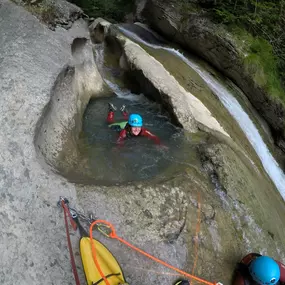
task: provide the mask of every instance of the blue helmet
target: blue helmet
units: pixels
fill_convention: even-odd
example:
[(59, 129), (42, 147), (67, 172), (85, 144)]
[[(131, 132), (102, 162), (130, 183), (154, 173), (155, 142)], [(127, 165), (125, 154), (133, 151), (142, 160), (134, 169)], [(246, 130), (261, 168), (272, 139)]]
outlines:
[(131, 114), (129, 117), (128, 124), (133, 127), (142, 127), (143, 123), (143, 120), (141, 116), (137, 114)]
[(273, 285), (277, 283), (279, 281), (280, 277), (280, 270), (279, 266), (275, 260), (267, 256), (260, 256), (251, 262), (249, 266), (249, 270), (252, 277), (258, 284), (263, 285)]

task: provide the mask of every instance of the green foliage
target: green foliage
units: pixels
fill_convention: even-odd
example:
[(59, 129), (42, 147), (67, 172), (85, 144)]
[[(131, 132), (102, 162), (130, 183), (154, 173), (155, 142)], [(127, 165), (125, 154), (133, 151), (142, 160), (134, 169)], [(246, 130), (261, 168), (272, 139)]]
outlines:
[(262, 87), (269, 92), (272, 96), (281, 98), (284, 102), (285, 98), (285, 92), (282, 86), (280, 78), (280, 74), (278, 64), (278, 58), (274, 53), (272, 45), (268, 41), (263, 38), (258, 36), (254, 36), (248, 32), (244, 29), (236, 26), (230, 26), (229, 29), (234, 36), (236, 40), (244, 55), (244, 59), (245, 67), (248, 73), (252, 75), (258, 85)]
[(245, 65), (249, 73), (254, 75), (255, 80), (259, 85), (263, 87), (271, 94), (276, 97), (280, 98), (285, 99), (285, 93), (281, 85), (279, 78), (277, 62), (276, 58), (273, 52), (272, 46), (263, 38), (256, 37), (253, 38), (249, 47), (250, 51), (248, 55), (245, 59)]
[(220, 22), (224, 24), (230, 24), (235, 23), (236, 19), (235, 15), (231, 13), (231, 12), (224, 9), (214, 9), (216, 19)]
[(284, 29), (285, 19), (285, 0), (216, 0), (211, 2), (211, 5), (205, 8), (216, 22), (224, 24), (230, 29), (240, 42), (240, 46), (243, 48), (243, 52), (247, 54), (245, 61), (246, 67), (250, 74), (254, 74), (255, 79), (257, 83), (264, 87), (272, 94), (285, 99), (285, 93), (282, 87), (282, 77), (284, 84), (285, 66), (285, 33)]
[(134, 4), (134, 0), (73, 0), (70, 2), (72, 2), (77, 5), (83, 9), (85, 13), (91, 17), (102, 17), (108, 20), (122, 21), (125, 15), (133, 11)]

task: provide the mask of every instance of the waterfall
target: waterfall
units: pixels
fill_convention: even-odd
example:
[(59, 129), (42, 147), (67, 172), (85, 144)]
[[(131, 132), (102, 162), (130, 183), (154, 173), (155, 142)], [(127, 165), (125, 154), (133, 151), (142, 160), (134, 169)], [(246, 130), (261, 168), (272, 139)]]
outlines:
[(189, 66), (196, 71), (209, 87), (213, 91), (237, 122), (243, 131), (259, 157), (265, 170), (270, 177), (283, 198), (285, 201), (285, 175), (272, 155), (263, 140), (258, 130), (248, 115), (243, 109), (232, 93), (208, 72), (206, 70), (202, 70), (198, 65), (187, 58), (179, 51), (172, 48), (162, 46), (148, 43), (132, 32), (120, 27), (119, 29), (127, 36), (139, 42), (152, 48), (165, 50), (178, 57), (184, 61)]

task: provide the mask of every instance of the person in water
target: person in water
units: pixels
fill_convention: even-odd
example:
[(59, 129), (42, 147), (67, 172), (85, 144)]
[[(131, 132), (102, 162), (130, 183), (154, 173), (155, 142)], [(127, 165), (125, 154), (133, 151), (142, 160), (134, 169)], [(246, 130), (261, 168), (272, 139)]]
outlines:
[(133, 137), (143, 136), (152, 139), (156, 144), (160, 145), (160, 139), (155, 135), (150, 132), (150, 131), (143, 127), (143, 121), (142, 117), (138, 114), (130, 114), (129, 116), (126, 110), (126, 106), (124, 104), (120, 109), (121, 111), (125, 120), (127, 121), (124, 127), (122, 129), (120, 123), (116, 124), (114, 120), (114, 112), (118, 109), (111, 103), (109, 103), (109, 108), (107, 118), (107, 122), (115, 129), (120, 131), (119, 136), (117, 140), (117, 143), (121, 145), (124, 141), (126, 138)]
[(235, 272), (233, 281), (233, 285), (285, 285), (285, 265), (280, 262), (275, 260), (272, 258), (267, 256), (263, 256), (257, 253), (251, 253), (242, 258), (242, 259), (237, 265)]

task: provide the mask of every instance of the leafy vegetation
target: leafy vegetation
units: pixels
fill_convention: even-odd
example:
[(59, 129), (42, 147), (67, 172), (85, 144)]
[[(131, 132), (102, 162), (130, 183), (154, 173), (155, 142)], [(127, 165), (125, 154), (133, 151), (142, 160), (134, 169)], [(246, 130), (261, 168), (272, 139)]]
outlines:
[(70, 1), (83, 9), (85, 13), (91, 17), (102, 17), (110, 21), (123, 21), (124, 17), (129, 13), (133, 11), (134, 4), (134, 0), (70, 0)]
[(243, 52), (247, 53), (244, 59), (245, 67), (248, 73), (252, 75), (256, 83), (260, 86), (264, 88), (267, 92), (275, 97), (279, 97), (285, 101), (285, 93), (281, 83), (280, 77), (280, 73), (278, 67), (278, 58), (274, 54), (272, 45), (267, 41), (263, 38), (258, 36), (255, 37), (251, 34), (247, 32), (243, 29), (237, 28), (231, 28), (231, 30), (235, 36), (238, 41), (241, 43), (238, 45), (243, 47)]
[(247, 70), (254, 76), (257, 83), (266, 88), (268, 92), (284, 99), (285, 99), (285, 93), (281, 83), (285, 84), (285, 33), (284, 29), (285, 21), (285, 0), (199, 0), (200, 4), (211, 16), (216, 22), (225, 24), (228, 28), (243, 44), (246, 53), (245, 62)]

